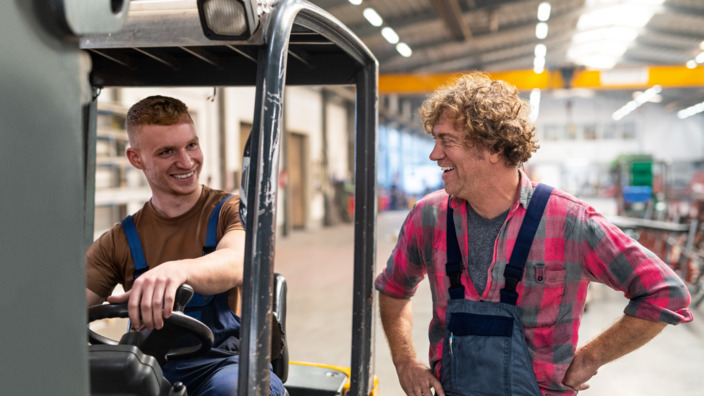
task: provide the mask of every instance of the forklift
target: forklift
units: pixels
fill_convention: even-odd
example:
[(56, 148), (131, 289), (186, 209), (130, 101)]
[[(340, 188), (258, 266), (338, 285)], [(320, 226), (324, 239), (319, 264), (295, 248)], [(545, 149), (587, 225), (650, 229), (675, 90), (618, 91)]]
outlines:
[[(39, 0), (32, 2), (5, 2), (0, 8), (4, 24), (3, 49), (19, 56), (3, 59), (3, 136), (7, 135), (2, 166), (10, 175), (3, 198), (3, 248), (13, 264), (2, 282), (4, 316), (22, 317), (26, 310), (32, 318), (21, 325), (6, 325), (0, 335), (13, 343), (3, 343), (0, 381), (6, 394), (102, 395), (105, 389), (117, 389), (127, 381), (115, 367), (115, 349), (126, 348), (118, 342), (91, 333), (92, 345), (85, 345), (86, 324), (89, 320), (125, 316), (124, 307), (100, 306), (86, 314), (84, 307), (85, 273), (81, 258), (93, 238), (96, 151), (97, 95), (105, 87), (204, 87), (255, 86), (256, 92), (247, 174), (243, 179), (243, 202), (246, 206), (246, 234), (238, 395), (268, 395), (270, 364), (285, 380), (284, 385), (290, 395), (368, 395), (376, 393), (373, 371), (374, 303), (373, 281), (376, 249), (376, 159), (378, 83), (378, 62), (361, 40), (330, 14), (305, 0), (227, 0), (149, 1)], [(285, 280), (273, 272), (284, 89), (287, 85), (313, 86), (332, 85), (353, 87), (355, 102), (355, 176), (353, 313), (350, 368), (290, 363), (286, 353), (271, 359), (272, 327), (285, 327)], [(158, 356), (150, 356), (131, 344), (129, 355), (142, 354), (137, 364), (154, 386), (137, 388), (123, 394), (187, 394), (187, 390), (159, 378), (159, 361), (197, 354), (208, 348), (208, 331), (186, 315), (177, 315), (171, 333), (155, 337), (157, 348), (145, 348)], [(201, 342), (200, 347), (189, 351), (172, 351), (169, 345), (179, 333), (193, 333)], [(39, 337), (44, 320), (60, 322), (55, 336)], [(39, 152), (55, 150), (32, 163), (27, 141)], [(187, 303), (190, 294), (186, 285), (179, 293), (179, 303)], [(49, 189), (41, 195), (36, 186)], [(37, 242), (43, 249), (30, 248)]]

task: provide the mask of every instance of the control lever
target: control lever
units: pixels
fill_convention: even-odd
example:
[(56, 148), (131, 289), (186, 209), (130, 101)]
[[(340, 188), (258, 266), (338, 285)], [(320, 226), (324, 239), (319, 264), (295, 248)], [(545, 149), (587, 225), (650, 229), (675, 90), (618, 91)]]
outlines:
[(191, 286), (187, 284), (182, 284), (177, 290), (175, 295), (174, 308), (172, 308), (176, 311), (184, 312), (185, 308), (188, 303), (192, 298), (194, 294), (194, 290)]

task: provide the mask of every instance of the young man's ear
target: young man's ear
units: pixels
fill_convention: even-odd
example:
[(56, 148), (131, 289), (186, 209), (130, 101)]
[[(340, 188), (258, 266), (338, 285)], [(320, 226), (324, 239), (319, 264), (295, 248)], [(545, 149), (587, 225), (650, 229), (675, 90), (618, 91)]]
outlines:
[(129, 161), (134, 167), (138, 169), (143, 170), (144, 168), (141, 158), (138, 151), (135, 149), (130, 147), (126, 151), (126, 155)]

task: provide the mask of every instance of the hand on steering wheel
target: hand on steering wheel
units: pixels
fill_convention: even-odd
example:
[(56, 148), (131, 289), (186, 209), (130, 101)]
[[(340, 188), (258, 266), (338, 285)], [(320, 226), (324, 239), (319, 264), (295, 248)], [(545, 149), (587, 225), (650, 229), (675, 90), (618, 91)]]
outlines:
[[(143, 352), (156, 358), (161, 366), (168, 360), (186, 359), (197, 356), (211, 349), (214, 341), (213, 333), (206, 325), (182, 312), (186, 305), (193, 295), (193, 289), (184, 283), (177, 291), (174, 311), (169, 318), (164, 318), (164, 325), (161, 329), (151, 331), (146, 338), (137, 337), (138, 346)], [(129, 314), (127, 304), (106, 304), (93, 306), (88, 309), (88, 317), (89, 323), (95, 320), (113, 318), (128, 318)], [(89, 343), (96, 344), (118, 345), (119, 342), (98, 334), (89, 328)], [(182, 336), (187, 334), (193, 335), (201, 342), (194, 346), (179, 348), (172, 347)]]

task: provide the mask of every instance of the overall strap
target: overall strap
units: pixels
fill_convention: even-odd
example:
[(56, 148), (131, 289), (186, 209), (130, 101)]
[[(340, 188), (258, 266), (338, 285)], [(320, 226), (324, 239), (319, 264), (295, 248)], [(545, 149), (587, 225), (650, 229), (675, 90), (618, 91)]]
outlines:
[(462, 262), (462, 255), (457, 240), (453, 215), (453, 210), (451, 207), (452, 196), (448, 198), (446, 230), (446, 253), (447, 259), (446, 268), (446, 274), (450, 280), (450, 286), (448, 290), (451, 299), (464, 299), (465, 289), (460, 280), (464, 268)]
[(230, 199), (234, 195), (228, 195), (221, 200), (215, 207), (212, 212), (209, 218), (207, 231), (206, 242), (205, 246), (203, 248), (203, 256), (213, 252), (217, 245), (217, 229), (220, 211), (225, 202)]
[(553, 188), (543, 184), (538, 184), (531, 198), (508, 263), (504, 270), (505, 284), (504, 288), (500, 292), (501, 297), (501, 302), (513, 305), (517, 302), (518, 296), (516, 289), (517, 284), (522, 280), (525, 264), (537, 230)]
[(140, 240), (136, 228), (134, 221), (131, 215), (129, 215), (120, 222), (125, 233), (132, 257), (134, 266), (133, 280), (134, 280), (147, 270), (147, 266)]
[[(211, 213), (209, 218), (206, 239), (206, 243), (203, 249), (203, 254), (204, 256), (214, 251), (217, 245), (217, 228), (219, 220), (219, 214), (224, 203), (234, 195), (229, 195), (220, 200)], [(190, 302), (188, 303), (184, 312), (193, 317), (201, 321), (202, 312), (200, 311), (213, 300), (214, 296), (195, 293)]]

